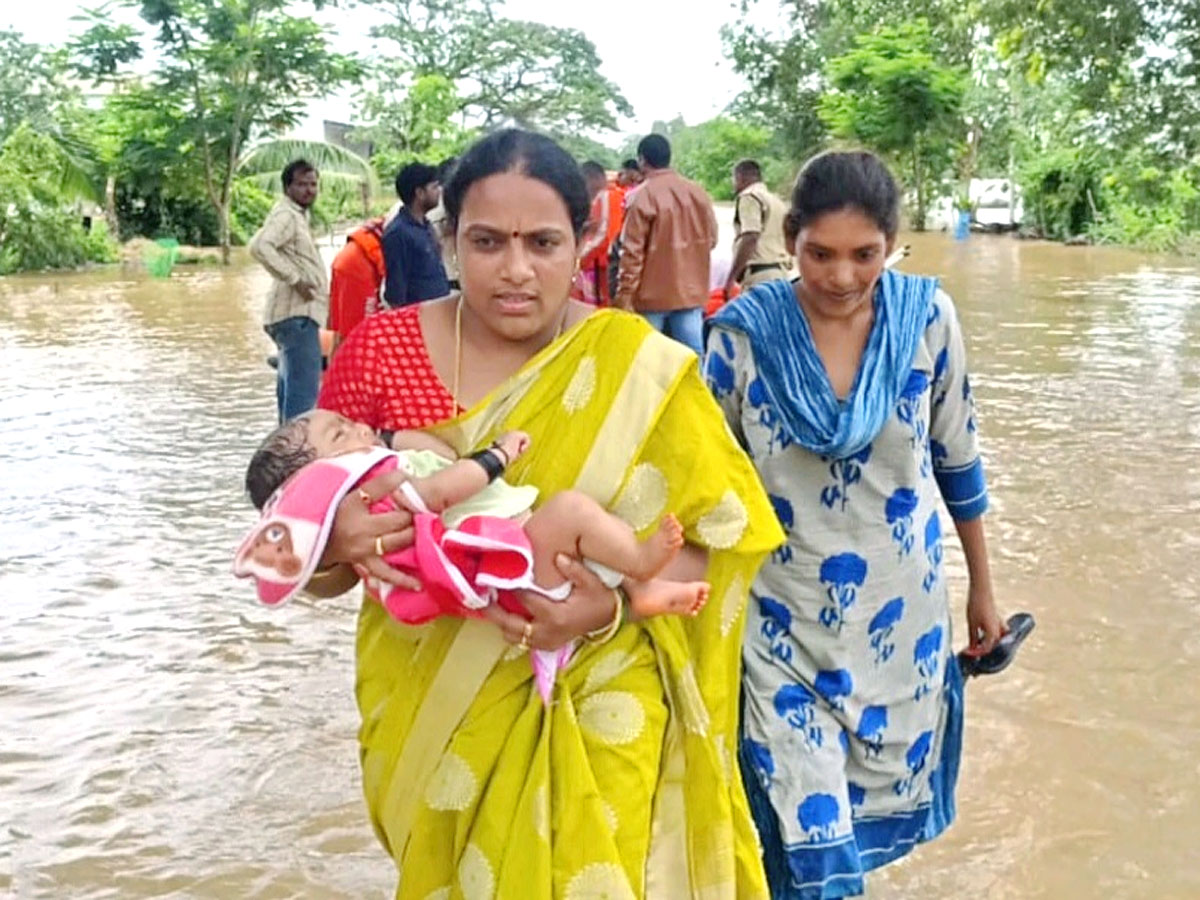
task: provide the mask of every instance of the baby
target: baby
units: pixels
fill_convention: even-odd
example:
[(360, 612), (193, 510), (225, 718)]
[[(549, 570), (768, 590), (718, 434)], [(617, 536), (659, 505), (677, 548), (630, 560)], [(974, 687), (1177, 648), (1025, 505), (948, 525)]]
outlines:
[[(307, 582), (323, 552), (339, 501), (368, 478), (399, 468), (408, 476), (400, 490), (414, 515), (415, 539), (411, 547), (383, 555), (388, 564), (416, 576), (423, 586), (419, 593), (369, 579), (367, 588), (397, 620), (414, 625), (441, 615), (476, 616), (492, 601), (528, 618), (516, 592), (526, 590), (561, 600), (572, 590), (553, 564), (558, 553), (581, 557), (611, 586), (625, 589), (633, 618), (670, 614), (696, 614), (708, 599), (710, 587), (706, 582), (676, 582), (655, 578), (677, 554), (684, 543), (682, 526), (673, 515), (664, 516), (654, 534), (639, 542), (631, 527), (582, 492), (560, 491), (533, 511), (537, 488), (511, 485), (500, 476), (530, 445), (528, 434), (505, 432), (490, 447), (458, 460), (451, 446), (423, 432), (403, 431), (390, 435), (391, 451), (373, 430), (329, 411), (317, 410), (283, 425), (267, 438), (252, 458), (246, 477), (247, 491), (264, 514), (238, 550), (234, 570), (239, 576), (256, 578), (260, 600), (273, 605), (290, 598)], [(556, 671), (568, 662), (573, 646), (533, 655), (539, 690), (548, 703)], [(370, 506), (372, 513), (396, 508), (390, 495)]]

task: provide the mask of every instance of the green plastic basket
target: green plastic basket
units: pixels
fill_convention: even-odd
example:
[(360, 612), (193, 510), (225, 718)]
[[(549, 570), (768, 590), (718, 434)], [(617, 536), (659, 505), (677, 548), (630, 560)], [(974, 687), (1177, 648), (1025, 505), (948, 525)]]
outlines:
[(153, 244), (148, 246), (145, 252), (145, 266), (153, 278), (168, 278), (179, 256), (179, 242), (173, 238), (159, 238)]

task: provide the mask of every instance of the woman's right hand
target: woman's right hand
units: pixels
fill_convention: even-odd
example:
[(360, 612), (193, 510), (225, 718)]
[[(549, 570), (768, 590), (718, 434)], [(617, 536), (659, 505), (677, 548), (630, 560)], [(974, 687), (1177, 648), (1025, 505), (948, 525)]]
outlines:
[(614, 591), (606, 586), (594, 573), (579, 561), (560, 553), (555, 562), (560, 573), (573, 584), (573, 588), (566, 600), (554, 601), (535, 593), (525, 592), (520, 599), (531, 615), (527, 619), (509, 612), (496, 603), (490, 604), (483, 611), (484, 616), (497, 625), (510, 643), (520, 644), (528, 633), (528, 644), (532, 649), (553, 650), (587, 634), (602, 629), (612, 621), (614, 613)]
[(339, 503), (325, 551), (320, 563), (324, 567), (349, 563), (360, 576), (370, 576), (407, 590), (421, 591), (421, 584), (415, 578), (387, 564), (377, 550), (382, 549), (385, 554), (404, 549), (412, 544), (414, 539), (413, 515), (400, 505), (396, 511), (374, 514), (368, 509), (373, 503), (390, 494), (398, 494), (398, 488), (408, 477), (404, 472), (396, 470), (375, 477), (349, 492)]

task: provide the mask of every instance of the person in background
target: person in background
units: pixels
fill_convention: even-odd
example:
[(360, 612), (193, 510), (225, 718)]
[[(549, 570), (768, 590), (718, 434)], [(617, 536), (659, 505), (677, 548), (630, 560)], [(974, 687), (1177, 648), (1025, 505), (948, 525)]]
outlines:
[(709, 299), (704, 312), (705, 318), (713, 316), (730, 300), (734, 299), (741, 291), (735, 282), (731, 289), (729, 285), (732, 262), (732, 256), (728, 249), (718, 246), (711, 252), (710, 261)]
[(319, 172), (310, 162), (297, 158), (283, 169), (281, 178), (284, 195), (272, 208), (262, 226), (250, 241), (249, 252), (270, 274), (273, 280), (264, 314), (264, 328), (277, 347), (276, 396), (279, 421), (284, 422), (313, 408), (317, 399), (323, 365), (319, 331), (328, 314), (329, 292), (327, 273), (311, 231), (309, 211), (319, 192)]
[(768, 281), (788, 278), (791, 265), (791, 256), (786, 247), (783, 223), (788, 210), (782, 200), (769, 190), (763, 182), (760, 165), (752, 159), (743, 159), (734, 166), (732, 178), (736, 197), (734, 220), (735, 235), (732, 266), (725, 287), (726, 298), (733, 296), (733, 290), (739, 283), (744, 290)]
[(709, 298), (710, 253), (718, 242), (718, 227), (710, 198), (701, 187), (670, 169), (671, 149), (666, 138), (656, 133), (643, 138), (638, 147), (639, 164), (646, 181), (629, 199), (622, 236), (618, 291), (613, 305), (642, 314), (656, 329), (701, 353), (703, 312)]
[(388, 306), (393, 308), (447, 295), (450, 287), (442, 260), (441, 241), (426, 216), (440, 202), (441, 190), (436, 167), (415, 161), (402, 168), (396, 178), (396, 189), (403, 206), (384, 230), (382, 243), (386, 274), (384, 298)]
[(331, 265), (330, 302), (328, 327), (333, 333), (333, 351), (341, 343), (354, 327), (366, 317), (378, 311), (381, 305), (381, 288), (386, 273), (382, 247), (384, 219), (380, 217), (367, 222), (349, 234), (345, 246), (335, 257)]
[[(584, 285), (584, 298), (603, 306), (611, 305), (611, 296), (607, 274), (610, 247), (620, 233), (624, 219), (624, 192), (618, 185), (609, 183), (606, 170), (596, 161), (587, 161), (581, 165), (580, 170), (584, 177), (592, 203), (580, 250), (580, 275)], [(590, 287), (591, 297), (587, 293)]]
[[(459, 275), (454, 247), (453, 236), (447, 231), (444, 198), (439, 197), (439, 203), (426, 215), (439, 240), (442, 261), (451, 290), (460, 290)], [(457, 157), (448, 157), (437, 166), (439, 184), (446, 185), (457, 162)]]
[(623, 161), (615, 179), (617, 185), (627, 195), (645, 180), (637, 159), (630, 158)]
[[(622, 217), (628, 207), (630, 195), (643, 183), (644, 178), (636, 159), (629, 158), (622, 163), (614, 182), (621, 192), (621, 201)], [(610, 300), (617, 295), (621, 244), (620, 229), (610, 244), (607, 266), (607, 281)]]

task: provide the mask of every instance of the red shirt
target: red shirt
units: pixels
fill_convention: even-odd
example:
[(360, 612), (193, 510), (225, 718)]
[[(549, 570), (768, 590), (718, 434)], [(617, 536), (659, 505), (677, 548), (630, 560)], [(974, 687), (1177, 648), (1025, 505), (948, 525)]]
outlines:
[(421, 328), (419, 315), (421, 303), (377, 314), (365, 320), (337, 350), (324, 377), (317, 405), (378, 429), (396, 430), (421, 428), (453, 417), (457, 411), (449, 390), (439, 377), (428, 354)]

